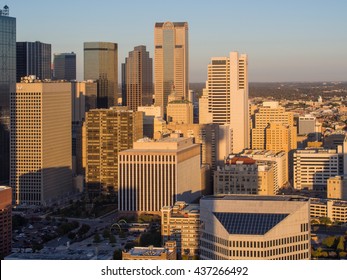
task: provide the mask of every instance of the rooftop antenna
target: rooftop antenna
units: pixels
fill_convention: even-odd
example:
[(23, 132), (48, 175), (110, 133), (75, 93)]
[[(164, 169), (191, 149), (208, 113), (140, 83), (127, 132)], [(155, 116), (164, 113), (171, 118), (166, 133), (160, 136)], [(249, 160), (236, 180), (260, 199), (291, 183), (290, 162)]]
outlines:
[(3, 10), (0, 10), (0, 15), (5, 16), (9, 16), (9, 8), (6, 4), (3, 8)]

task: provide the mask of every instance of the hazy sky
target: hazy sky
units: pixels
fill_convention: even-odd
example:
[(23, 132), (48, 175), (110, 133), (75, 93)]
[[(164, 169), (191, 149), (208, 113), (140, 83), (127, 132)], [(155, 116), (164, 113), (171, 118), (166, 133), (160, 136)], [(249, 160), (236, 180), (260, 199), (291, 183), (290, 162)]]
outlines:
[(251, 82), (276, 81), (347, 81), (347, 0), (293, 0), (289, 1), (271, 0), (245, 1), (219, 0), (106, 0), (93, 1), (85, 0), (61, 0), (57, 1), (41, 0), (0, 0), (0, 8), (6, 4), (10, 7), (10, 16), (17, 17), (17, 41), (39, 41), (52, 44), (52, 52), (76, 52), (78, 61), (77, 68), (78, 79), (83, 79), (83, 41), (105, 41), (118, 43), (119, 67), (127, 54), (135, 45), (146, 45), (153, 59), (154, 26), (155, 22), (174, 21), (188, 21), (189, 27), (190, 82), (205, 82), (207, 74), (207, 66), (212, 56), (227, 56), (231, 50), (249, 54), (249, 78)]

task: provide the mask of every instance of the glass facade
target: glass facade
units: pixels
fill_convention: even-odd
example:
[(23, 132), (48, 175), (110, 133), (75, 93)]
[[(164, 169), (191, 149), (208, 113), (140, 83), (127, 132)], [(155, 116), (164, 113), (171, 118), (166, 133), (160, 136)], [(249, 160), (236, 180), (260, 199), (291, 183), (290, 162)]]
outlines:
[(66, 81), (76, 80), (76, 54), (72, 52), (73, 53), (62, 53), (54, 54), (54, 62), (53, 60), (54, 68), (54, 74), (53, 72), (54, 79), (59, 80), (68, 80)]
[(84, 42), (84, 79), (97, 81), (98, 86), (97, 103), (97, 108), (108, 108), (115, 105), (118, 95), (118, 48), (116, 43), (100, 42)]
[(16, 42), (17, 54), (17, 65), (16, 78), (17, 82), (20, 82), (21, 78), (26, 76), (33, 75), (42, 80), (47, 79), (51, 79), (51, 44), (42, 43), (37, 41), (35, 42)]
[(16, 72), (16, 19), (11, 17), (0, 15), (0, 183), (4, 183), (8, 182), (9, 176), (9, 129), (10, 125), (9, 102), (10, 92), (15, 92)]

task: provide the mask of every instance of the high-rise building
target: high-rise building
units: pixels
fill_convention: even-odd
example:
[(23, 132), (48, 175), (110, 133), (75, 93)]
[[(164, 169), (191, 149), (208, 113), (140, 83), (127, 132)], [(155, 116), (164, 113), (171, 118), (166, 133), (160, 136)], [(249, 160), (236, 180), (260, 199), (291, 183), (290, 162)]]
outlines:
[(336, 176), (343, 175), (343, 161), (344, 153), (339, 149), (338, 151), (331, 149), (332, 150), (320, 149), (310, 149), (308, 148), (304, 150), (295, 150), (293, 157), (293, 185), (295, 189), (302, 189), (306, 188), (321, 191), (327, 191), (327, 180), (332, 177)]
[(208, 124), (213, 122), (212, 113), (210, 112), (209, 111), (208, 107), (209, 109), (208, 89), (206, 88), (204, 88), (202, 94), (202, 95), (199, 99), (199, 124)]
[(92, 80), (97, 81), (98, 88), (97, 103), (97, 108), (109, 108), (116, 104), (117, 104), (118, 92), (118, 46), (116, 43), (102, 42), (84, 42), (84, 80)]
[(149, 53), (150, 52), (146, 51), (146, 46), (136, 46), (133, 51), (129, 52), (129, 56), (125, 60), (124, 66), (122, 66), (123, 71), (122, 72), (122, 93), (123, 105), (128, 107), (128, 109), (132, 110), (137, 111), (139, 106), (152, 105), (153, 85), (153, 67), (152, 58), (149, 57)]
[(347, 180), (342, 177), (344, 176), (334, 176), (336, 177), (332, 177), (327, 180), (327, 198), (334, 199), (340, 199), (347, 201)]
[(66, 81), (76, 80), (76, 54), (72, 52), (70, 53), (56, 53), (54, 54), (53, 65), (53, 78), (57, 80), (68, 80)]
[(118, 190), (118, 152), (133, 148), (133, 142), (143, 137), (142, 120), (142, 112), (136, 112), (128, 110), (124, 107), (113, 107), (109, 109), (94, 109), (86, 113), (85, 126), (83, 136), (85, 139), (83, 142), (84, 146), (83, 150), (86, 154), (84, 159), (86, 186), (89, 193), (94, 192), (106, 191), (115, 192)]
[(204, 108), (200, 108), (200, 116), (206, 114), (212, 114), (212, 122), (223, 125), (224, 124), (230, 124), (233, 131), (233, 152), (236, 153), (240, 152), (249, 146), (249, 122), (248, 89), (248, 61), (246, 53), (240, 55), (236, 52), (230, 52), (229, 57), (213, 57), (210, 64), (208, 66), (208, 79), (206, 83), (206, 87), (208, 96), (208, 111), (204, 112)]
[(279, 152), (283, 150), (288, 153), (289, 151), (297, 148), (297, 133), (294, 121), (294, 116), (293, 112), (286, 112), (284, 107), (279, 106), (278, 102), (263, 102), (263, 105), (255, 113), (254, 120), (254, 126), (251, 133), (252, 137), (251, 141), (252, 145), (252, 149), (266, 149), (271, 150), (274, 152)]
[(14, 200), (16, 204), (37, 205), (44, 205), (52, 203), (61, 197), (67, 195), (72, 192), (71, 151), (71, 84), (63, 82), (42, 82), (29, 77), (22, 83), (17, 83), (17, 87), (16, 92), (11, 93), (11, 135), (10, 164), (11, 168), (10, 179), (10, 185), (14, 192)]
[(199, 244), (200, 212), (200, 208), (198, 204), (188, 204), (182, 201), (178, 201), (172, 206), (164, 206), (161, 210), (161, 229), (162, 243), (164, 244), (168, 241), (175, 241), (177, 246), (177, 254), (180, 258), (184, 258), (184, 256), (191, 257), (199, 255)]
[(142, 112), (144, 113), (143, 122), (143, 133), (144, 137), (153, 138), (154, 134), (154, 122), (155, 118), (161, 118), (162, 112), (162, 111), (161, 107), (152, 105), (153, 106), (139, 106), (137, 110)]
[(194, 120), (193, 115), (193, 103), (187, 100), (177, 96), (175, 89), (173, 89), (171, 94), (170, 94), (168, 98), (167, 113), (167, 123), (188, 124), (192, 124)]
[(193, 139), (178, 137), (174, 134), (169, 137), (154, 141), (145, 138), (134, 143), (133, 148), (119, 153), (119, 188), (118, 203), (120, 211), (149, 212), (156, 213), (160, 213), (162, 206), (171, 206), (177, 201), (183, 201), (190, 203), (197, 199), (201, 196), (201, 177), (200, 154), (200, 146), (193, 143)]
[(274, 193), (278, 193), (281, 187), (285, 186), (288, 181), (288, 154), (283, 151), (276, 153), (271, 151), (265, 150), (243, 150), (245, 151), (239, 155), (253, 158), (257, 163), (259, 165), (264, 163), (267, 165), (271, 164), (274, 168), (273, 167), (274, 189)]
[(188, 63), (189, 59), (188, 48), (188, 22), (161, 22), (155, 24), (154, 36), (155, 54), (155, 65), (154, 69), (155, 81), (155, 105), (162, 107), (164, 116), (165, 115), (168, 101), (168, 98), (174, 85), (176, 92), (179, 97), (187, 98), (189, 87), (189, 70)]
[(317, 130), (316, 132), (316, 117), (315, 117), (311, 115), (306, 115), (304, 116), (300, 116), (298, 120), (298, 135), (305, 135), (318, 132)]
[(15, 91), (16, 81), (16, 18), (10, 17), (9, 14), (9, 9), (6, 5), (0, 12), (0, 90), (0, 183), (2, 182), (8, 184), (9, 176), (9, 170), (10, 124), (10, 93)]
[(200, 252), (200, 259), (215, 260), (244, 260), (248, 259), (258, 260), (262, 259), (281, 260), (309, 260), (311, 256), (310, 215), (310, 205), (309, 198), (294, 196), (265, 196), (243, 195), (223, 195), (221, 196), (206, 196), (200, 200), (200, 221), (201, 225)]
[(5, 186), (0, 186), (0, 259), (2, 259), (11, 252), (12, 242), (12, 188)]
[(43, 80), (52, 78), (51, 63), (51, 44), (44, 43), (38, 41), (34, 42), (16, 42), (16, 78), (17, 82), (20, 82), (22, 77), (30, 76), (31, 75), (35, 75), (37, 79)]

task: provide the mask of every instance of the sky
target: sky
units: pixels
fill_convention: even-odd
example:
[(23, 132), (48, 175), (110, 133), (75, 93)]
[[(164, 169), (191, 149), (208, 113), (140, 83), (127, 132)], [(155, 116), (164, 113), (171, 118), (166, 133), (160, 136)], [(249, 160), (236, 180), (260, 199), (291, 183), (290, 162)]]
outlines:
[(212, 57), (228, 56), (230, 50), (248, 54), (249, 64), (249, 82), (332, 81), (347, 81), (347, 1), (339, 0), (293, 0), (289, 1), (279, 0), (245, 0), (241, 1), (225, 0), (176, 0), (172, 1), (156, 0), (101, 0), (97, 1), (85, 0), (30, 0), (0, 0), (0, 10), (6, 3), (10, 9), (10, 16), (17, 18), (17, 41), (39, 41), (52, 44), (52, 53), (73, 52), (77, 53), (77, 80), (83, 80), (83, 42), (92, 41), (118, 42), (118, 57), (119, 69), (129, 51), (138, 45), (145, 45), (154, 59), (154, 22), (174, 21), (187, 21), (189, 26), (189, 68), (190, 82), (205, 82), (207, 75), (207, 66)]

